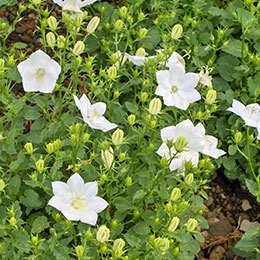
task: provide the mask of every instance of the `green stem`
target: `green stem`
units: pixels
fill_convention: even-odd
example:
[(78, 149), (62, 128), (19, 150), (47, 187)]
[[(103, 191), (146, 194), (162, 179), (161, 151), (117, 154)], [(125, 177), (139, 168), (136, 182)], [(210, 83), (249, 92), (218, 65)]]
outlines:
[(49, 112), (49, 104), (48, 100), (49, 96), (48, 94), (45, 94), (46, 102), (46, 114), (48, 118), (49, 123), (51, 123), (51, 120)]

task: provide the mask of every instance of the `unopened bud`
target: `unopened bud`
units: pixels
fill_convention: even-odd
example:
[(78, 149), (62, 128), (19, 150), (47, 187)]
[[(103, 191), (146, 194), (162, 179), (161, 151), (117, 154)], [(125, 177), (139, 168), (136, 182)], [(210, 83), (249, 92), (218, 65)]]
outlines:
[(135, 117), (136, 119), (135, 115), (132, 114), (128, 116), (128, 122), (131, 126), (135, 124)]
[(9, 67), (11, 67), (15, 65), (15, 60), (13, 55), (12, 55), (8, 57), (8, 59), (7, 63)]
[(171, 212), (173, 209), (173, 207), (171, 203), (170, 202), (165, 205), (165, 209), (167, 212)]
[(180, 220), (176, 215), (171, 221), (169, 226), (168, 229), (169, 232), (174, 232), (177, 228), (180, 222)]
[(61, 49), (65, 48), (64, 47), (65, 41), (65, 37), (63, 35), (59, 35), (57, 38), (57, 47)]
[(168, 161), (166, 157), (164, 156), (163, 156), (160, 161), (160, 164), (164, 167), (168, 167)]
[(59, 150), (62, 146), (62, 141), (60, 139), (56, 139), (53, 143), (55, 150)]
[(32, 143), (26, 143), (24, 146), (26, 153), (31, 154), (29, 155), (33, 154), (33, 147)]
[(114, 251), (115, 258), (121, 258), (121, 257), (123, 254), (123, 250), (119, 248), (116, 248)]
[(146, 52), (144, 48), (139, 48), (136, 52), (135, 56), (136, 54), (136, 56), (140, 56), (144, 57), (146, 54)]
[(54, 149), (54, 147), (53, 143), (48, 143), (46, 146), (46, 150), (48, 154), (49, 154), (53, 153)]
[(140, 21), (144, 19), (145, 15), (143, 12), (140, 12), (138, 15), (138, 20)]
[(179, 253), (179, 247), (175, 247), (172, 251), (172, 255), (175, 256), (177, 256)]
[(122, 17), (126, 17), (127, 12), (127, 8), (124, 6), (122, 6), (119, 11), (120, 13), (121, 18)]
[(216, 99), (217, 93), (215, 90), (212, 89), (208, 91), (206, 95), (206, 100), (205, 100), (207, 104), (211, 105), (214, 104)]
[(58, 23), (57, 22), (56, 18), (54, 16), (50, 16), (47, 20), (48, 25), (52, 31), (56, 31)]
[(190, 218), (187, 223), (187, 231), (190, 232), (194, 231), (198, 224), (198, 221), (196, 219), (192, 218)]
[(118, 20), (114, 23), (114, 27), (116, 31), (120, 31), (122, 29), (123, 25), (124, 24), (122, 20), (118, 19), (120, 20)]
[(36, 168), (39, 173), (42, 173), (44, 169), (44, 160), (43, 159), (39, 159), (36, 163)]
[[(82, 16), (78, 15), (77, 15), (74, 20), (74, 24), (78, 27), (80, 27), (82, 23), (83, 19)], [(84, 13), (83, 16), (85, 15)]]
[(113, 168), (114, 164), (114, 152), (112, 147), (109, 147), (109, 149), (103, 150), (101, 152), (101, 157), (103, 161), (105, 168), (108, 169)]
[(113, 244), (113, 251), (115, 251), (117, 249), (123, 249), (123, 248), (125, 245), (125, 241), (123, 239), (119, 238), (120, 239), (116, 239)]
[(139, 36), (140, 38), (144, 38), (147, 34), (148, 30), (145, 28), (141, 28), (139, 32)]
[(177, 201), (181, 196), (181, 190), (178, 188), (173, 188), (172, 192), (171, 193), (170, 200), (173, 201)]
[(31, 243), (36, 246), (38, 245), (38, 236), (32, 236), (31, 239)]
[(156, 116), (161, 110), (162, 104), (161, 100), (158, 98), (153, 98), (149, 104), (149, 113)]
[(128, 178), (127, 176), (125, 180), (125, 184), (128, 188), (129, 187), (132, 185), (132, 179), (129, 175)]
[(177, 40), (181, 37), (183, 30), (183, 29), (182, 25), (178, 24), (176, 24), (172, 29), (172, 31), (171, 36), (173, 40)]
[(3, 69), (5, 64), (5, 60), (1, 58), (0, 59), (0, 70), (2, 70)]
[(182, 153), (187, 143), (187, 141), (183, 136), (179, 136), (176, 141), (174, 145), (175, 148), (177, 152), (181, 153), (181, 151)]
[(185, 183), (190, 186), (190, 184), (191, 186), (194, 180), (194, 175), (191, 173), (189, 174), (185, 177)]
[(120, 146), (122, 144), (123, 140), (124, 134), (123, 130), (119, 129), (117, 129), (112, 135), (112, 143), (116, 146)]
[(0, 179), (0, 191), (1, 193), (4, 189), (6, 185), (3, 179)]
[(116, 66), (111, 66), (110, 68), (109, 66), (108, 73), (108, 77), (110, 80), (114, 80), (116, 78), (117, 74), (117, 70)]
[(92, 34), (96, 29), (99, 24), (100, 20), (101, 19), (97, 16), (94, 16), (90, 21), (88, 24), (86, 29), (89, 34)]
[(87, 141), (88, 142), (90, 135), (87, 133), (83, 134), (82, 140), (84, 145)]
[(104, 225), (100, 227), (97, 232), (96, 237), (97, 241), (101, 243), (102, 243), (106, 242), (109, 238), (110, 234), (110, 230)]
[(145, 102), (147, 100), (148, 96), (149, 95), (145, 92), (142, 92), (140, 97), (140, 101), (143, 102)]
[(252, 134), (248, 136), (248, 143), (252, 143), (255, 139), (254, 135)]
[(79, 258), (82, 258), (84, 254), (84, 247), (80, 245), (78, 246), (76, 246), (75, 249), (76, 256)]
[(242, 139), (242, 133), (240, 132), (236, 132), (236, 134), (234, 136), (234, 140), (236, 144), (240, 144)]
[(85, 45), (83, 41), (77, 41), (74, 47), (72, 52), (73, 52), (74, 55), (79, 56), (84, 51), (85, 47)]
[(10, 225), (14, 227), (15, 225), (16, 227), (17, 221), (15, 218), (15, 217), (11, 217), (8, 221), (9, 221)]
[(164, 238), (162, 239), (161, 240), (161, 244), (159, 248), (160, 248), (160, 250), (164, 252), (168, 250), (170, 246), (170, 240), (168, 238)]

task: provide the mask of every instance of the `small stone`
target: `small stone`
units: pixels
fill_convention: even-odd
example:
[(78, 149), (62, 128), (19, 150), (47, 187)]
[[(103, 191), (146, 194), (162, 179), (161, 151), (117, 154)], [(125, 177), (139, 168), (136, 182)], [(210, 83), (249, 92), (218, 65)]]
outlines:
[(213, 202), (213, 197), (209, 196), (208, 200), (205, 201), (205, 204), (208, 208)]
[(245, 232), (246, 231), (252, 226), (256, 226), (260, 227), (260, 223), (256, 222), (251, 222), (246, 219), (244, 219), (241, 224), (240, 226), (240, 230)]
[(220, 246), (216, 246), (212, 251), (210, 254), (210, 259), (218, 260), (222, 260), (224, 255), (225, 251), (224, 247)]
[(210, 218), (208, 218), (207, 221), (209, 225), (210, 226), (220, 221), (218, 218), (214, 217)]
[(246, 211), (252, 208), (248, 200), (243, 200), (242, 202), (242, 206), (241, 206), (244, 211)]
[(232, 248), (232, 247), (228, 249), (225, 254), (226, 254), (227, 259), (231, 260), (232, 258), (232, 260), (235, 259), (236, 255), (233, 251)]
[(208, 231), (204, 230), (206, 231), (204, 231), (201, 233), (205, 239), (206, 241), (209, 237), (209, 235)]

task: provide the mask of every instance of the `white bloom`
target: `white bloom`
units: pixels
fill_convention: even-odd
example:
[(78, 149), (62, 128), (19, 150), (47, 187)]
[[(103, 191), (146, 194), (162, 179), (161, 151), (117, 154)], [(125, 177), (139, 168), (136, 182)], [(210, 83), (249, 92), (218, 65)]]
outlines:
[(134, 64), (138, 66), (144, 66), (145, 61), (147, 61), (147, 60), (156, 58), (156, 56), (145, 57), (143, 56), (132, 56), (127, 53), (125, 53), (126, 58)]
[(76, 104), (82, 115), (83, 119), (91, 128), (101, 130), (104, 132), (106, 132), (117, 127), (117, 125), (113, 123), (110, 123), (103, 115), (105, 112), (106, 108), (106, 104), (102, 102), (99, 102), (92, 105), (91, 104), (89, 100), (85, 94), (84, 93), (80, 99), (79, 99), (74, 95), (73, 94), (74, 98)]
[(29, 92), (33, 92), (52, 93), (61, 70), (60, 65), (55, 61), (50, 58), (47, 54), (40, 50), (37, 51), (30, 55), (30, 57), (18, 65), (18, 70), (22, 78), (22, 82), (24, 91)]
[[(165, 66), (169, 68), (174, 64), (176, 64), (176, 63), (180, 65), (185, 69), (185, 61), (183, 57), (179, 54), (177, 52), (173, 52), (171, 56), (167, 59)], [(156, 50), (156, 52), (160, 53), (164, 50)], [(165, 62), (159, 62), (159, 64), (164, 64)]]
[(95, 225), (97, 221), (98, 215), (97, 213), (99, 213), (105, 209), (109, 204), (103, 199), (97, 196), (98, 190), (98, 185), (96, 181), (92, 182), (85, 183), (81, 176), (77, 172), (68, 179), (67, 183), (56, 181), (52, 182), (52, 187), (54, 195), (47, 204), (57, 209), (69, 220), (76, 221), (80, 221), (91, 225)]
[(155, 94), (163, 97), (164, 103), (167, 106), (174, 106), (180, 109), (185, 110), (189, 107), (189, 104), (197, 101), (201, 99), (199, 92), (194, 88), (197, 86), (199, 79), (199, 75), (195, 73), (185, 73), (185, 70), (183, 66), (177, 63), (173, 63), (169, 70), (156, 71), (156, 76), (158, 84), (159, 84), (155, 92)]
[(258, 127), (260, 120), (260, 108), (259, 104), (256, 103), (245, 106), (240, 102), (234, 99), (233, 100), (232, 107), (228, 108), (227, 110), (232, 112), (239, 116), (244, 120), (246, 125), (253, 127)]
[(216, 159), (225, 154), (226, 152), (220, 149), (217, 149), (218, 139), (214, 137), (209, 135), (205, 135), (204, 138), (204, 142), (205, 142), (200, 152), (204, 154), (214, 158), (215, 159)]
[(206, 86), (212, 86), (212, 76), (209, 76), (209, 72), (207, 66), (204, 73), (204, 70), (203, 70), (199, 73), (200, 77), (199, 82), (200, 80), (200, 83)]

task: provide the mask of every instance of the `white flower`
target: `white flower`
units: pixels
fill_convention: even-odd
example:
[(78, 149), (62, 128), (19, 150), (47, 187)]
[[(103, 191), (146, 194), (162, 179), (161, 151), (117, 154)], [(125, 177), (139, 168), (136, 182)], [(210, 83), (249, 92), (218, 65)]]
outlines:
[(209, 76), (209, 71), (207, 67), (205, 69), (205, 73), (203, 69), (199, 74), (200, 76), (199, 82), (200, 80), (200, 83), (206, 86), (212, 86), (212, 76)]
[(117, 60), (115, 64), (115, 65), (118, 71), (120, 67), (121, 66), (125, 63), (125, 62), (127, 59), (127, 58), (124, 54), (124, 57), (121, 52), (118, 50), (116, 53)]
[(234, 99), (233, 100), (232, 107), (228, 108), (227, 110), (232, 112), (239, 116), (244, 120), (246, 125), (253, 127), (259, 127), (260, 117), (260, 108), (259, 104), (256, 103), (245, 106), (240, 102)]
[(61, 70), (60, 65), (55, 61), (50, 58), (47, 54), (40, 50), (37, 51), (30, 55), (30, 57), (18, 65), (18, 70), (22, 78), (22, 82), (24, 91), (29, 92), (33, 92), (52, 93)]
[(138, 66), (144, 66), (145, 61), (147, 61), (147, 60), (156, 58), (156, 56), (145, 57), (143, 56), (132, 56), (127, 53), (125, 53), (125, 57), (134, 64)]
[(92, 4), (98, 0), (82, 0), (84, 1), (78, 0), (53, 0), (54, 2), (55, 3), (64, 8), (62, 9), (64, 10), (74, 12), (81, 14), (82, 14), (82, 11), (79, 9), (82, 7)]
[(68, 179), (67, 183), (56, 181), (52, 182), (52, 187), (54, 195), (47, 204), (57, 209), (69, 220), (76, 221), (80, 221), (91, 225), (95, 225), (97, 221), (98, 215), (97, 213), (99, 213), (105, 209), (109, 204), (103, 199), (97, 196), (98, 190), (98, 185), (96, 181), (92, 182), (85, 183), (81, 176), (77, 172)]
[[(222, 156), (225, 152), (221, 150), (216, 148), (217, 144), (217, 140), (214, 136), (205, 135), (205, 130), (204, 126), (200, 123), (195, 126), (193, 124), (190, 120), (185, 120), (175, 126), (164, 127), (161, 131), (161, 136), (163, 143), (158, 149), (157, 154), (161, 156), (165, 156), (169, 160), (171, 160), (169, 167), (171, 171), (176, 170), (184, 171), (185, 167), (185, 162), (191, 161), (193, 166), (196, 167), (198, 163), (199, 159), (199, 152), (215, 158)], [(179, 137), (184, 137), (187, 142), (185, 146), (183, 151), (178, 153), (175, 148), (174, 145), (178, 138)]]
[[(173, 52), (171, 56), (167, 59), (165, 66), (169, 68), (174, 64), (176, 64), (176, 63), (180, 65), (185, 69), (185, 61), (183, 57), (179, 54), (177, 52)], [(156, 50), (156, 52), (160, 53), (164, 50)], [(159, 64), (164, 64), (165, 62), (159, 62)]]
[(76, 104), (82, 115), (83, 119), (91, 128), (101, 130), (104, 132), (106, 132), (113, 129), (117, 127), (117, 125), (113, 123), (110, 123), (103, 115), (105, 112), (106, 108), (106, 104), (102, 102), (99, 102), (92, 105), (91, 104), (89, 100), (85, 94), (84, 93), (80, 99), (79, 99), (74, 95), (73, 94), (74, 98)]
[(155, 92), (155, 94), (163, 97), (164, 103), (167, 106), (174, 106), (180, 109), (185, 110), (189, 107), (189, 104), (201, 99), (199, 92), (194, 88), (197, 86), (199, 79), (199, 75), (195, 73), (185, 73), (185, 70), (183, 66), (177, 63), (172, 63), (170, 69), (168, 70), (157, 71), (156, 76), (158, 84), (159, 84)]

